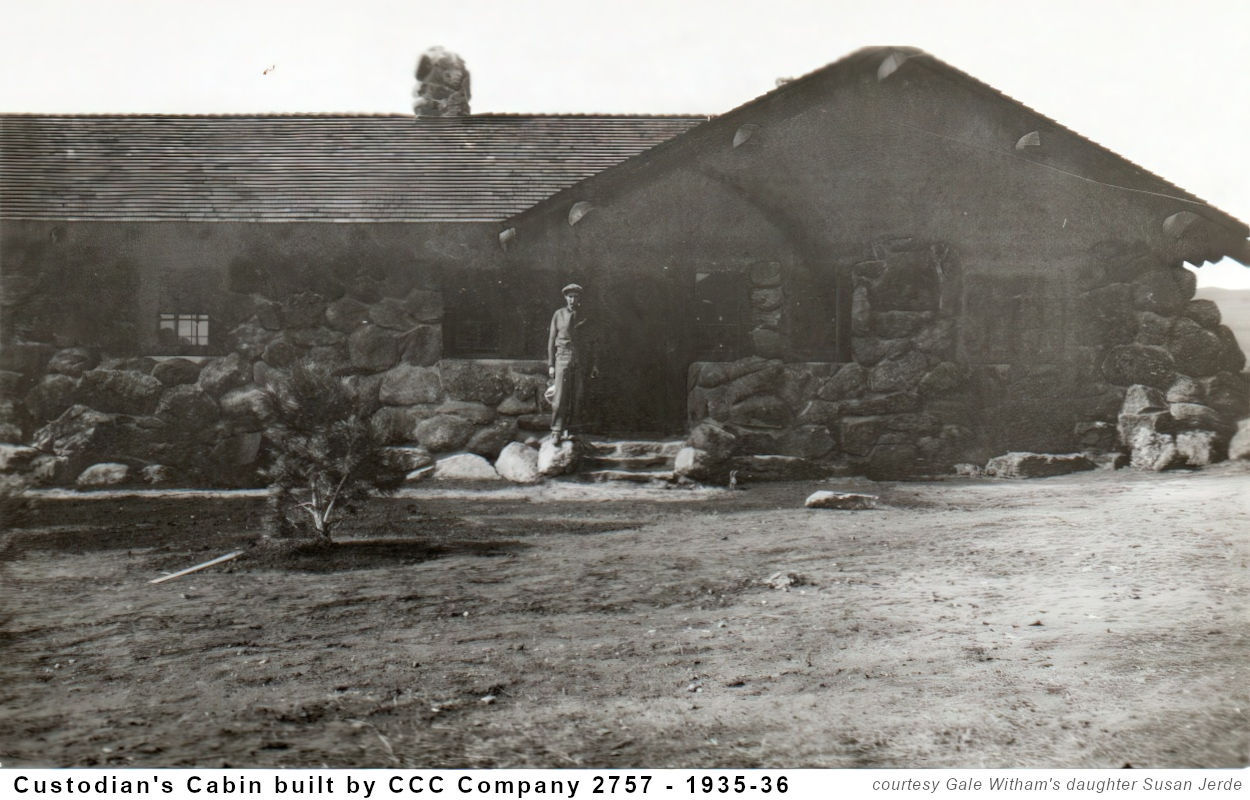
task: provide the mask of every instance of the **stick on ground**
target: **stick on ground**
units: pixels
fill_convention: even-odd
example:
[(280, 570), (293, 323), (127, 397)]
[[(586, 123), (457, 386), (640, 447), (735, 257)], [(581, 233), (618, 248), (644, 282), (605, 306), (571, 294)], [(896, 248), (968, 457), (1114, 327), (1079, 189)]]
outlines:
[(160, 583), (192, 573), (199, 571), (208, 567), (234, 559), (243, 554), (244, 551), (235, 551), (211, 560), (171, 574), (149, 581), (150, 585)]

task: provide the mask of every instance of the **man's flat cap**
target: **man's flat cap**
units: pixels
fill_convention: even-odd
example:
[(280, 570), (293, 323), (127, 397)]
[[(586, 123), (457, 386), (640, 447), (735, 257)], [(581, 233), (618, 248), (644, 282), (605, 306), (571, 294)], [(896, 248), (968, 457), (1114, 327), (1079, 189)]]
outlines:
[(562, 295), (579, 294), (583, 292), (583, 287), (575, 283), (572, 283), (565, 286), (562, 290)]

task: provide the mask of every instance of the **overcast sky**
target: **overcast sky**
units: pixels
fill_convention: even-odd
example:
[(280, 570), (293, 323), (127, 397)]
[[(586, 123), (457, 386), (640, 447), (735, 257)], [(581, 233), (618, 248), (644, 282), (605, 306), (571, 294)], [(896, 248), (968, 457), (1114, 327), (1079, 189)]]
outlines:
[[(918, 46), (1242, 219), (1250, 221), (1250, 89), (1246, 68), (1250, 45), (1250, 3), (1246, 0), (1042, 0), (893, 0), (886, 2), (831, 0), (636, 0), (632, 2), (489, 2), (485, 0), (199, 0), (0, 0), (0, 110), (12, 112), (119, 112), (210, 113), (322, 111), (411, 112), (412, 71), (420, 51), (437, 43), (463, 55), (472, 73), (473, 112), (721, 113), (773, 88), (778, 77), (800, 76), (867, 44)], [(1250, 268), (1228, 263), (1198, 271), (1201, 284), (1250, 288)]]

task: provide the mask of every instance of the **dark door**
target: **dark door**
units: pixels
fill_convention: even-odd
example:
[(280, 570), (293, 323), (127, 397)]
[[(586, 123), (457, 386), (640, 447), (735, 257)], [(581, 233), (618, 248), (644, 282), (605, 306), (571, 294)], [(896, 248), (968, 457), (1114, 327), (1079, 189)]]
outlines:
[(592, 292), (597, 320), (600, 376), (588, 386), (587, 433), (610, 435), (669, 435), (685, 431), (686, 373), (690, 361), (689, 346), (688, 289), (667, 271), (655, 274), (598, 278)]

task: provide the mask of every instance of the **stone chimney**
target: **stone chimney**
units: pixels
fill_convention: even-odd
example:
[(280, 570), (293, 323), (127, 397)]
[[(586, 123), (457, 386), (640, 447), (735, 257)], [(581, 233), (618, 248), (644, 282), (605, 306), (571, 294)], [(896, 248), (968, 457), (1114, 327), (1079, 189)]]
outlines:
[(470, 76), (461, 57), (437, 46), (429, 49), (420, 57), (415, 74), (418, 83), (413, 93), (415, 115), (419, 117), (443, 117), (466, 116), (470, 114)]

